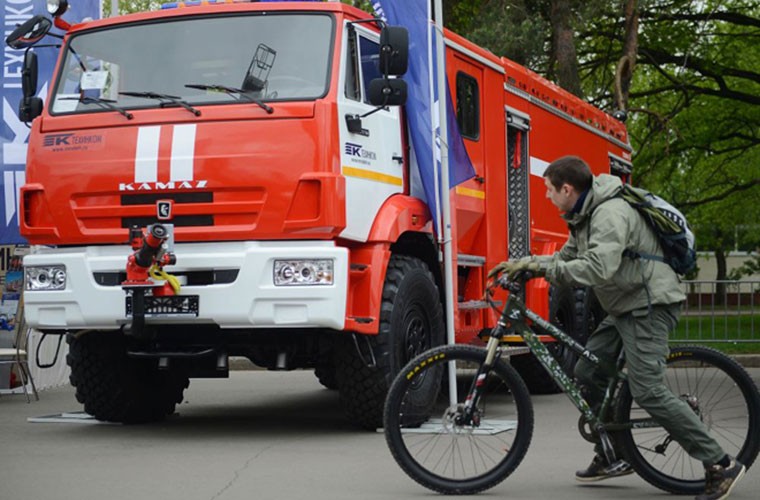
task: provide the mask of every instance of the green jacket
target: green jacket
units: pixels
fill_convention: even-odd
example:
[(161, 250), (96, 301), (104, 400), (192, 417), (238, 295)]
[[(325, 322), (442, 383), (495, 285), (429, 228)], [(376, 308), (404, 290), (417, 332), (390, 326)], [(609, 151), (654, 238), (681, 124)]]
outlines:
[(642, 216), (624, 200), (614, 197), (623, 184), (619, 177), (603, 174), (596, 177), (580, 211), (573, 214), (564, 214), (570, 230), (570, 235), (565, 245), (552, 256), (536, 256), (537, 260), (546, 266), (546, 279), (555, 285), (580, 285), (593, 287), (602, 306), (610, 315), (619, 316), (630, 311), (658, 304), (674, 304), (685, 300), (679, 277), (668, 264), (654, 260), (634, 259), (622, 256), (625, 248), (641, 253), (662, 255), (657, 238)]

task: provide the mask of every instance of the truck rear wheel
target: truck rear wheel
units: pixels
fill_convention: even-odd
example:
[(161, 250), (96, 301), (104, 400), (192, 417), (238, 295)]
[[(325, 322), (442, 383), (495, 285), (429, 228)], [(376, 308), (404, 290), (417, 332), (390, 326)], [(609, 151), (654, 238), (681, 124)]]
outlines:
[(76, 400), (84, 405), (85, 411), (99, 420), (126, 423), (142, 423), (162, 420), (174, 412), (176, 404), (182, 402), (184, 389), (189, 385), (188, 375), (179, 369), (159, 370), (155, 361), (131, 359), (126, 355), (126, 338), (119, 333), (92, 332), (78, 337), (70, 334), (66, 337), (69, 348), (67, 362), (71, 369), (70, 382), (76, 389)]
[[(363, 428), (372, 430), (382, 426), (384, 400), (391, 382), (398, 371), (410, 360), (427, 349), (443, 344), (445, 337), (445, 327), (439, 293), (432, 274), (426, 265), (417, 258), (394, 254), (389, 262), (383, 289), (379, 332), (377, 336), (358, 335), (354, 338), (346, 334), (336, 347), (336, 373), (341, 404), (349, 419)], [(419, 393), (434, 397), (432, 388), (423, 384), (419, 389)], [(428, 384), (437, 383), (430, 378)], [(418, 403), (424, 406), (424, 400)]]

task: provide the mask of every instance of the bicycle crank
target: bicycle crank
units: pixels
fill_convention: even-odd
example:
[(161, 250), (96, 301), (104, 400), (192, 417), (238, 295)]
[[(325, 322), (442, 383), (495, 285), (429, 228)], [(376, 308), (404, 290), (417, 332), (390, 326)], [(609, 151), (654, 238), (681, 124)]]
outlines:
[(599, 444), (601, 440), (598, 433), (591, 425), (589, 421), (583, 413), (578, 420), (578, 429), (581, 436), (585, 440), (591, 443), (595, 444)]

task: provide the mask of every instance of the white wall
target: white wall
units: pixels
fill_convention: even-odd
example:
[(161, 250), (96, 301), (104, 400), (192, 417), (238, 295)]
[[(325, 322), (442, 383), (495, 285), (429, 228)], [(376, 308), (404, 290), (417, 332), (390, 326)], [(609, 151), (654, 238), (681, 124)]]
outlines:
[[(697, 264), (699, 268), (698, 280), (715, 280), (717, 276), (717, 266), (714, 252), (698, 252), (698, 259)], [(744, 262), (753, 258), (757, 255), (756, 253), (740, 252), (730, 252), (727, 257), (727, 272), (731, 273), (731, 270), (742, 266)], [(741, 281), (760, 281), (760, 274), (756, 274), (751, 276), (743, 276)]]

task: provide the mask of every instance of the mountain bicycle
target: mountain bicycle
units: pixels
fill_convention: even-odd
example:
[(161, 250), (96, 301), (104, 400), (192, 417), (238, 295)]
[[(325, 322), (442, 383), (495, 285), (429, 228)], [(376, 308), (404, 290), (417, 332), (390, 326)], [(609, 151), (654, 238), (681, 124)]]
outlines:
[[(516, 333), (581, 413), (578, 425), (581, 436), (590, 442), (600, 444), (609, 463), (624, 459), (645, 480), (656, 487), (675, 494), (697, 494), (704, 491), (704, 465), (689, 456), (660, 425), (633, 401), (626, 379), (625, 360), (622, 352), (616, 360), (600, 359), (560, 329), (527, 308), (520, 296), (526, 281), (532, 277), (524, 274), (511, 280), (504, 275), (489, 282), (486, 297), (500, 315), (497, 325), (488, 334), (486, 348), (467, 345), (449, 345), (428, 350), (411, 360), (396, 376), (388, 392), (384, 409), (384, 431), (390, 451), (399, 465), (413, 480), (430, 489), (444, 494), (473, 494), (493, 487), (509, 476), (524, 458), (532, 438), (534, 417), (530, 395), (523, 381), (507, 359), (516, 349), (501, 342), (504, 337)], [(760, 395), (752, 379), (735, 360), (713, 349), (699, 346), (673, 346), (667, 359), (666, 385), (698, 414), (725, 451), (749, 468), (760, 450)], [(576, 383), (562, 368), (539, 338), (538, 334), (548, 335), (599, 367), (610, 378), (604, 399), (598, 409), (592, 409)], [(510, 291), (501, 311), (492, 298), (496, 286)]]

